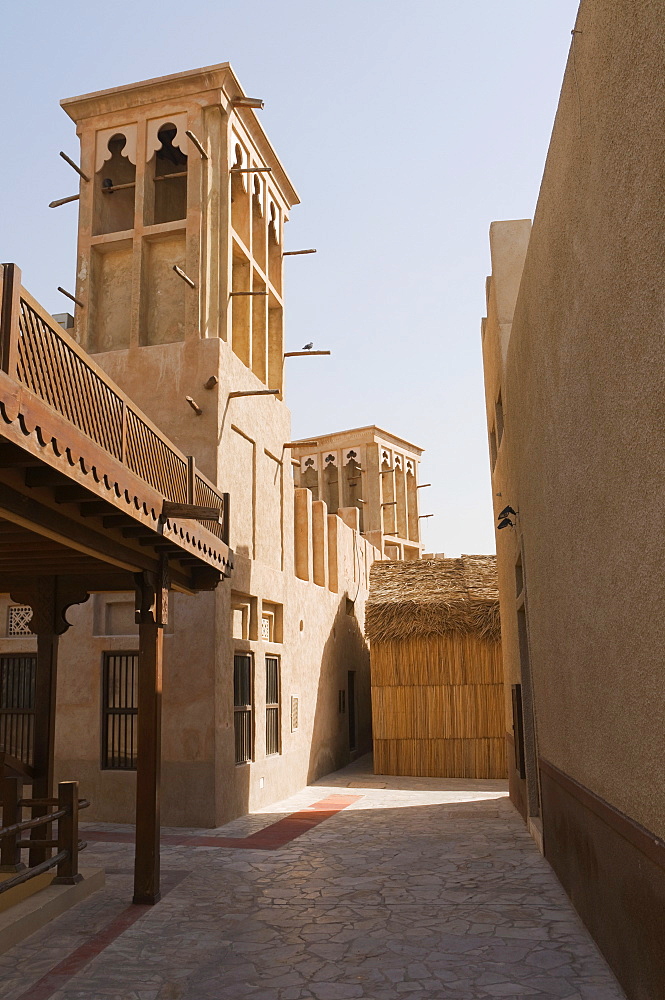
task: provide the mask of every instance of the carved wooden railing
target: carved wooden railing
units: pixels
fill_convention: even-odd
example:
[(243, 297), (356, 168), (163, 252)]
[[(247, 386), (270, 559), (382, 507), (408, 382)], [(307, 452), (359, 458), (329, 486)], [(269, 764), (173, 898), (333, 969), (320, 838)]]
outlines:
[[(213, 486), (197, 469), (193, 478), (193, 493), (191, 502), (199, 506), (206, 506), (210, 507), (219, 506), (218, 492)], [(206, 525), (210, 531), (227, 544), (229, 543), (229, 499), (228, 494), (224, 494), (221, 519), (219, 523), (207, 521)]]
[(133, 473), (171, 502), (202, 505), (220, 508), (220, 524), (205, 523), (210, 530), (228, 544), (228, 510), (224, 513), (225, 497), (151, 421), (20, 284), (20, 270), (13, 264), (3, 264), (2, 269), (2, 305), (0, 317), (0, 369), (25, 386)]

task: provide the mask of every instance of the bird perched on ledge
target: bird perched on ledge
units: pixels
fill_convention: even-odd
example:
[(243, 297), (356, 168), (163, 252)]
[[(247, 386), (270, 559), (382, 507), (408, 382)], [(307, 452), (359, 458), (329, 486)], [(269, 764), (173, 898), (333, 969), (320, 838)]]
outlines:
[(313, 342), (311, 342), (303, 346), (302, 350), (308, 350), (306, 351), (312, 350), (313, 346)]

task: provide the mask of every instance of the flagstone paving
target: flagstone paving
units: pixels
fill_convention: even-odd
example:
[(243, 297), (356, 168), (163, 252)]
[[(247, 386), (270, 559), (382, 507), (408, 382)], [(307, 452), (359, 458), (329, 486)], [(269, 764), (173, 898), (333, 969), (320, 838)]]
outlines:
[[(509, 802), (502, 782), (396, 778), (371, 775), (368, 758), (325, 778), (284, 802), (213, 831), (171, 830), (170, 834), (206, 838), (206, 846), (169, 843), (161, 849), (165, 896), (155, 907), (130, 907), (133, 852), (131, 843), (91, 841), (84, 857), (86, 866), (105, 866), (108, 886), (0, 958), (0, 997), (4, 1000), (310, 1000), (469, 1000), (534, 997), (562, 1000), (623, 1000), (624, 995)], [(288, 843), (273, 849), (208, 846), (212, 837), (243, 839), (294, 813), (338, 794), (349, 804)], [(94, 824), (94, 829), (121, 833), (130, 827)]]

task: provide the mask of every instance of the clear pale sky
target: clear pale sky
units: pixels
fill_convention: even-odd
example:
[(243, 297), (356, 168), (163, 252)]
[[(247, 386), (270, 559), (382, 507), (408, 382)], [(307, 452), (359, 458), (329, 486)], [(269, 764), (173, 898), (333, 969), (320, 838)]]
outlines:
[(269, 0), (216, 0), (135, 0), (134, 4), (26, 1), (4, 9), (0, 61), (4, 121), (0, 195), (0, 258), (20, 264), (26, 286), (52, 313), (69, 310), (56, 286), (74, 289), (76, 204), (49, 211), (49, 201), (78, 191), (76, 175), (58, 156), (58, 150), (79, 156), (74, 126), (57, 104), (61, 98), (229, 60), (248, 94), (266, 101), (260, 118), (302, 198), (286, 229), (286, 248), (317, 247), (318, 254), (286, 260), (286, 349), (298, 349), (308, 341), (333, 351), (332, 357), (288, 361), (287, 400), (292, 410), (294, 438), (374, 423), (425, 448), (420, 480), (434, 485), (421, 492), (422, 512), (436, 515), (422, 523), (427, 550), (451, 554), (495, 551), (483, 397), (479, 327), (485, 311), (484, 286), (489, 267), (488, 226), (493, 219), (532, 218), (579, 0)]

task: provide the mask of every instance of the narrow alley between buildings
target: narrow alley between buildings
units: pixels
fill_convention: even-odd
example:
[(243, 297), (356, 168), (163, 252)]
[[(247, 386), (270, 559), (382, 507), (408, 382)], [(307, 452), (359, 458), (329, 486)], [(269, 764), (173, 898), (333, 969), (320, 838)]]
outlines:
[(84, 866), (106, 868), (106, 886), (0, 957), (1, 1000), (284, 1000), (343, 1000), (347, 998), (461, 1000), (500, 997), (546, 997), (561, 1000), (620, 1000), (624, 996), (548, 865), (538, 851), (508, 799), (505, 781), (374, 776), (367, 756), (271, 808), (241, 818), (217, 830), (164, 830), (162, 848), (163, 898), (156, 906), (130, 906), (133, 857), (132, 828), (108, 824), (86, 824)]

